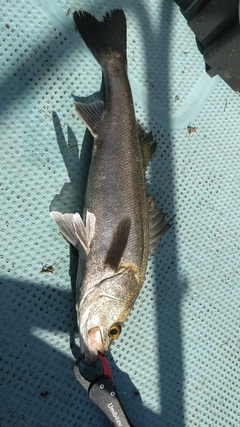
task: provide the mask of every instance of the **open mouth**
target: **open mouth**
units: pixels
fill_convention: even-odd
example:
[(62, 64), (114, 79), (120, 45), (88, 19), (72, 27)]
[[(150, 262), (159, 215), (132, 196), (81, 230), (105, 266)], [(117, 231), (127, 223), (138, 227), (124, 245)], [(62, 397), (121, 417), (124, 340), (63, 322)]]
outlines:
[(97, 326), (92, 328), (88, 331), (88, 343), (87, 347), (84, 342), (83, 344), (82, 352), (84, 353), (85, 360), (88, 365), (91, 365), (95, 363), (97, 359), (99, 351), (103, 356), (106, 352), (103, 347), (103, 340), (102, 331), (100, 326)]

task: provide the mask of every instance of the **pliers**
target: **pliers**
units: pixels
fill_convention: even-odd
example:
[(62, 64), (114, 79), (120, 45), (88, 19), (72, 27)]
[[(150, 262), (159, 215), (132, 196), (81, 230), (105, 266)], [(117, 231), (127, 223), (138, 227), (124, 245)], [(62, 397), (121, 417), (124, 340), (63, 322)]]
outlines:
[(134, 427), (127, 416), (122, 404), (116, 391), (116, 388), (113, 382), (112, 374), (108, 363), (105, 357), (98, 352), (98, 358), (101, 363), (103, 370), (103, 374), (95, 379), (94, 381), (89, 381), (83, 375), (80, 370), (80, 366), (79, 365), (83, 357), (77, 360), (74, 367), (74, 372), (77, 379), (83, 387), (87, 390), (89, 398), (103, 411), (110, 421), (112, 426)]

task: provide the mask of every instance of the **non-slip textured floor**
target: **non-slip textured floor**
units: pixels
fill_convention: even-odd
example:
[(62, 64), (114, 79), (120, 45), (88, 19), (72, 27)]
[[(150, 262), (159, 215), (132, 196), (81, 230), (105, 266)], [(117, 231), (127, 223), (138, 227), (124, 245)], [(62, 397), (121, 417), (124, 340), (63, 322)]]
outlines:
[(81, 210), (91, 150), (84, 126), (75, 115), (72, 95), (93, 99), (98, 97), (101, 84), (101, 71), (75, 31), (72, 12), (79, 9), (87, 10), (100, 18), (106, 11), (119, 7), (125, 10), (128, 26), (128, 67), (135, 103), (137, 118), (154, 133), (158, 144), (157, 152), (148, 170), (149, 193), (154, 196), (157, 205), (174, 217), (173, 225), (150, 260), (144, 287), (119, 339), (115, 342), (108, 357), (120, 397), (134, 425), (140, 427), (238, 426), (240, 422), (240, 306), (239, 177), (240, 97), (217, 77), (212, 79), (207, 75), (193, 35), (175, 4), (169, 0), (115, 1), (80, 1), (5, 0), (0, 3), (0, 109), (1, 161), (0, 184), (1, 240), (0, 263), (1, 309), (1, 394), (0, 427), (54, 427), (81, 426), (100, 427), (109, 425), (103, 414), (90, 401), (73, 374), (74, 356), (70, 347), (76, 330), (74, 299), (72, 293), (77, 258), (63, 239), (49, 215), (49, 210), (60, 208), (64, 212)]

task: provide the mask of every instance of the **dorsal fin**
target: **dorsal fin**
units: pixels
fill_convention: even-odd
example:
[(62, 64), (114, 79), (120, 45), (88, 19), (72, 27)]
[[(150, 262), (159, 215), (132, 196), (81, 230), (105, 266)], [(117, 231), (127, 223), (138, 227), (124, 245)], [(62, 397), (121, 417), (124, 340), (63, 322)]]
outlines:
[(166, 214), (157, 208), (153, 200), (153, 198), (149, 198), (149, 252), (153, 251), (158, 245), (157, 246), (157, 241), (165, 234), (170, 227), (171, 225), (169, 222), (165, 221)]
[(93, 136), (96, 137), (97, 133), (97, 128), (103, 117), (104, 110), (105, 106), (104, 102), (102, 100), (98, 100), (88, 104), (74, 101), (75, 108), (78, 114), (85, 124)]
[(153, 137), (152, 132), (146, 133), (145, 131), (140, 124), (137, 124), (137, 130), (140, 143), (141, 147), (142, 147), (143, 165), (144, 169), (146, 169), (148, 165), (149, 162), (153, 156), (155, 152), (157, 147), (157, 143), (153, 139)]
[(110, 266), (114, 271), (117, 271), (119, 265), (125, 249), (126, 247), (130, 231), (131, 225), (131, 218), (127, 217), (122, 220), (121, 220), (116, 228), (113, 233), (109, 248), (106, 255), (105, 264)]

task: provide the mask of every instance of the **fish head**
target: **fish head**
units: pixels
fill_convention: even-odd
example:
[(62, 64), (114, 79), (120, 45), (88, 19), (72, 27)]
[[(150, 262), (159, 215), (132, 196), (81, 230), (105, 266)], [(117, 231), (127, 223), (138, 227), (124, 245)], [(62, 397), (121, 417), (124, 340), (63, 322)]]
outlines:
[(94, 364), (97, 359), (98, 351), (105, 356), (113, 340), (117, 338), (120, 334), (122, 325), (129, 313), (139, 292), (139, 282), (136, 273), (136, 268), (128, 267), (121, 267), (118, 272), (102, 280), (90, 289), (86, 294), (82, 296), (79, 311), (79, 325), (81, 352), (84, 353), (85, 360), (88, 365)]

